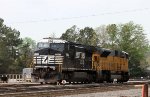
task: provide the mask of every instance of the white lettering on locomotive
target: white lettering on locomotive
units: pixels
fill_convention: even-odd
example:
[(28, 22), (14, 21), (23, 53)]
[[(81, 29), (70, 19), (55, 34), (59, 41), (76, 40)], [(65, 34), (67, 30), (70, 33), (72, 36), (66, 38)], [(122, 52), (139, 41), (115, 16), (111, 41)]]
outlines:
[(40, 64), (38, 65), (43, 64), (63, 64), (63, 56), (59, 55), (40, 55), (38, 56), (34, 56), (34, 64)]

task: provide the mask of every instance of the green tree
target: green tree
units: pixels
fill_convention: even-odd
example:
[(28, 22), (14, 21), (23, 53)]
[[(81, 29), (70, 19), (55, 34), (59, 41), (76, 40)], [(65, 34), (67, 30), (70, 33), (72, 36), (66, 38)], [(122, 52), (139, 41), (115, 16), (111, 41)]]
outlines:
[(96, 46), (97, 45), (98, 39), (97, 35), (94, 29), (89, 27), (85, 27), (85, 28), (80, 30), (80, 32), (78, 36), (77, 42), (82, 44)]
[(97, 46), (105, 48), (110, 48), (108, 46), (109, 40), (109, 36), (107, 32), (106, 31), (106, 26), (105, 25), (101, 25), (101, 26), (96, 28), (95, 31), (97, 35), (98, 39), (98, 41)]
[(137, 73), (140, 67), (141, 69), (141, 71), (144, 70), (144, 66), (145, 68), (147, 64), (145, 60), (146, 60), (146, 55), (149, 50), (149, 43), (144, 33), (142, 32), (144, 31), (142, 26), (137, 24), (132, 23), (134, 22), (130, 22), (128, 23), (119, 25), (119, 40), (118, 38), (119, 42), (119, 49), (123, 50), (129, 53), (130, 57), (129, 63), (129, 67), (131, 71), (131, 74), (135, 75), (133, 74), (139, 75), (141, 72)]
[(65, 33), (64, 32), (60, 38), (65, 40), (78, 43), (87, 45), (91, 45), (96, 46), (98, 41), (97, 35), (96, 34), (94, 30), (92, 29), (94, 28), (86, 27), (83, 29), (78, 30), (80, 29), (76, 27), (78, 26), (73, 25), (75, 26), (70, 27), (72, 28), (67, 29)]
[(71, 28), (67, 29), (65, 33), (64, 32), (60, 38), (61, 38), (61, 39), (73, 42), (77, 42), (77, 40), (79, 32), (79, 27), (78, 29), (76, 25), (73, 25)]
[(16, 70), (16, 64), (15, 66), (16, 58), (16, 50), (17, 46), (21, 44), (22, 43), (22, 39), (20, 37), (19, 39), (20, 33), (20, 32), (15, 29), (10, 28), (12, 27), (8, 27), (2, 23), (5, 21), (2, 19), (0, 19), (0, 70), (1, 68), (0, 73), (5, 73), (9, 72), (14, 73), (16, 72), (15, 68)]
[(18, 71), (22, 71), (23, 68), (31, 67), (33, 64), (32, 65), (33, 58), (33, 54), (36, 47), (36, 45), (35, 41), (28, 37), (24, 37), (26, 38), (23, 38), (23, 40), (22, 44), (18, 46), (19, 50), (18, 52), (19, 54), (18, 53), (19, 57), (16, 64), (18, 64)]
[(3, 24), (4, 20), (2, 19), (0, 19), (0, 71), (1, 75), (3, 73), (21, 73), (23, 68), (28, 67), (31, 65), (33, 57), (33, 52), (35, 48), (35, 41), (28, 37), (24, 38), (23, 41), (20, 37), (19, 39), (20, 33), (20, 32), (15, 29), (10, 28)]
[[(103, 42), (105, 43), (101, 46), (107, 48), (119, 50), (126, 51), (128, 54), (129, 52), (129, 67), (131, 74), (131, 75), (136, 76), (141, 76), (141, 74), (145, 74), (143, 72), (146, 67), (147, 67), (147, 63), (145, 59), (146, 59), (146, 55), (149, 50), (149, 43), (144, 33), (143, 33), (144, 31), (142, 26), (138, 24), (134, 24), (133, 22), (127, 22), (129, 23), (121, 24), (111, 24), (107, 26), (106, 25), (106, 30), (100, 28), (100, 27), (96, 29), (99, 29), (99, 31), (96, 30), (96, 33), (101, 35), (100, 38), (105, 37), (107, 37), (107, 38), (103, 40), (108, 42)], [(98, 39), (100, 40), (102, 39)], [(99, 44), (101, 44), (100, 42)], [(106, 34), (103, 34), (104, 33)]]
[(119, 33), (118, 35), (119, 31), (118, 33), (118, 28), (116, 24), (111, 24), (107, 26), (106, 29), (106, 33), (108, 33), (109, 37), (108, 36), (109, 42), (108, 41), (109, 48), (113, 49), (113, 50), (118, 48), (118, 37)]

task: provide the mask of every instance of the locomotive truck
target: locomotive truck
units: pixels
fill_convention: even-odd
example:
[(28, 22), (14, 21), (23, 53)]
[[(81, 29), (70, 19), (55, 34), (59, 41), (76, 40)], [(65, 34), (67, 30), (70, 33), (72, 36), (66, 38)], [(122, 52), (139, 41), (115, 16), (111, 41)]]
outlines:
[(128, 63), (128, 55), (129, 54), (124, 51), (115, 50), (111, 50), (95, 46), (92, 46), (75, 43), (63, 40), (54, 39), (44, 42), (38, 42), (37, 45), (37, 50), (35, 50), (34, 55), (34, 62), (32, 77), (42, 84), (45, 83), (54, 83), (63, 81), (71, 83), (72, 82), (89, 83), (94, 82), (98, 83), (103, 82), (111, 82), (115, 79), (119, 82), (126, 82), (129, 80)]

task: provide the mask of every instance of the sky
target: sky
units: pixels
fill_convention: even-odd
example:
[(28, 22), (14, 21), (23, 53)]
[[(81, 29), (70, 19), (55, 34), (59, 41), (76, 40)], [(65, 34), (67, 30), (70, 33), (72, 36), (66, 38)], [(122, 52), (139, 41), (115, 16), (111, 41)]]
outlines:
[(55, 34), (55, 37), (60, 37), (66, 30), (74, 25), (78, 25), (76, 26), (81, 29), (88, 26), (89, 27), (96, 28), (102, 25), (115, 24), (126, 23), (130, 21), (132, 21), (137, 24), (141, 24), (144, 28), (144, 32), (149, 40), (150, 40), (150, 27), (149, 23), (150, 17), (150, 0), (0, 0), (0, 18), (4, 19), (4, 24), (8, 26), (16, 29), (20, 31), (20, 35), (22, 38), (27, 37), (29, 37), (36, 41), (40, 41), (42, 38), (51, 36), (51, 35)]

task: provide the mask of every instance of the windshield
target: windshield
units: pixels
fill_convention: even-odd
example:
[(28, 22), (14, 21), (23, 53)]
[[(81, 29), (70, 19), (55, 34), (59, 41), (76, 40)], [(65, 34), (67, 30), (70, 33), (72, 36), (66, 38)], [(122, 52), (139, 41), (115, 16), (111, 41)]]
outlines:
[(64, 44), (62, 43), (51, 43), (50, 47), (51, 45), (51, 49), (55, 50), (60, 51), (62, 52), (64, 49)]
[(41, 42), (37, 43), (37, 48), (40, 48), (38, 49), (43, 48), (48, 48), (49, 47), (49, 43), (47, 42)]

